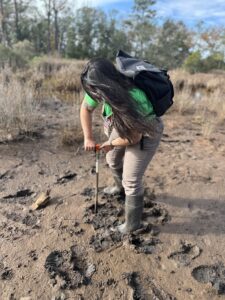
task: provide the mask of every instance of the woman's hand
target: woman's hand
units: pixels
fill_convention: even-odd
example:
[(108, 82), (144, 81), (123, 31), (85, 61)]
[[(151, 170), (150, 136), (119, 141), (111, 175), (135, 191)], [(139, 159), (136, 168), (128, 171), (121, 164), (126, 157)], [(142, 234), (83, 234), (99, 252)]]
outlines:
[(84, 147), (85, 151), (91, 151), (95, 150), (95, 146), (96, 144), (94, 140), (89, 138), (90, 139), (85, 139), (84, 142)]
[(107, 141), (103, 143), (100, 147), (100, 149), (104, 149), (102, 150), (107, 153), (108, 152), (113, 149), (113, 147), (110, 143), (110, 141)]

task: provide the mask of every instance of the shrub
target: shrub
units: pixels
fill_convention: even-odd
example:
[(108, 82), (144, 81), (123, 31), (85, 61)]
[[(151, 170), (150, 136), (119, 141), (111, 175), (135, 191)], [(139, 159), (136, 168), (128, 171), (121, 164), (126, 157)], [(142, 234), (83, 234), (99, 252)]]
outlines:
[(12, 48), (8, 47), (5, 46), (0, 44), (0, 66), (1, 68), (5, 68), (7, 66), (15, 70), (19, 68), (24, 68), (28, 66), (29, 61), (34, 55), (34, 51), (31, 43), (30, 42), (25, 40), (26, 41), (19, 42), (16, 44), (14, 44)]

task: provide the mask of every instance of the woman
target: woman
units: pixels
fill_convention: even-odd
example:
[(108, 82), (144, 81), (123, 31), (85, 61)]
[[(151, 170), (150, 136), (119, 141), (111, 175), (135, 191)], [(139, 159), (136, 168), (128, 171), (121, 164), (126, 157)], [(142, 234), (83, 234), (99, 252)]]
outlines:
[(127, 233), (138, 229), (141, 225), (141, 220), (143, 208), (143, 195), (144, 191), (142, 183), (142, 177), (159, 144), (163, 129), (163, 125), (160, 118), (156, 117), (152, 106), (145, 93), (134, 85), (133, 81), (120, 73), (111, 62), (102, 58), (91, 60), (85, 67), (81, 75), (81, 80), (83, 87), (86, 92), (80, 111), (81, 122), (84, 134), (84, 149), (90, 151), (95, 149), (95, 143), (92, 133), (92, 113), (99, 104), (103, 105), (102, 115), (104, 120), (104, 124), (105, 132), (109, 139), (100, 146), (107, 152), (106, 159), (115, 180), (115, 186), (111, 188), (106, 188), (105, 192), (111, 194), (125, 190), (125, 223), (117, 227), (121, 233)]

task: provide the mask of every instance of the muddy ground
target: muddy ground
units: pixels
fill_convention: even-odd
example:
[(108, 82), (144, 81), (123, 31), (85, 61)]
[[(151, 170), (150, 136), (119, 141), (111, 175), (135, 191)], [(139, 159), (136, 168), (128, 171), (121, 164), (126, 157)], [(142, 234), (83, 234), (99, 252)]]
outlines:
[[(62, 145), (62, 134), (66, 125), (71, 124), (74, 117), (72, 106), (56, 101), (44, 101), (39, 110), (39, 121), (34, 132), (30, 136), (0, 141), (0, 300), (28, 299), (40, 299), (83, 299), (87, 300), (108, 299), (150, 299), (166, 300), (171, 299), (225, 299), (225, 199), (224, 195), (225, 153), (225, 131), (223, 126), (210, 138), (205, 138), (201, 132), (201, 126), (194, 122), (192, 115), (180, 116), (173, 113), (164, 116), (165, 130), (160, 147), (146, 173), (144, 181), (146, 189), (145, 198), (144, 228), (126, 237), (110, 231), (110, 228), (123, 221), (124, 213), (123, 196), (107, 197), (102, 193), (102, 188), (112, 183), (110, 172), (106, 165), (104, 155), (100, 159), (100, 203), (97, 216), (93, 214), (95, 179), (95, 158), (93, 153), (84, 153), (81, 144), (76, 143), (70, 146)], [(43, 207), (31, 212), (30, 207), (40, 193), (50, 190), (50, 201)], [(101, 120), (96, 117), (95, 122), (100, 126)], [(98, 138), (104, 139), (102, 134), (97, 133)]]

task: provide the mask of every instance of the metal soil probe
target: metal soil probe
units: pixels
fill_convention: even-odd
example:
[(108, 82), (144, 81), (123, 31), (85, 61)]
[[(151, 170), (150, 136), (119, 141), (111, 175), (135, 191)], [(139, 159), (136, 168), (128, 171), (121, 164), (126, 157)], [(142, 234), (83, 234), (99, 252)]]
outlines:
[(100, 149), (100, 145), (98, 144), (96, 144), (95, 148), (96, 164), (96, 181), (95, 198), (95, 214), (97, 213), (98, 207), (98, 193), (99, 185), (98, 187), (99, 183), (99, 159)]

